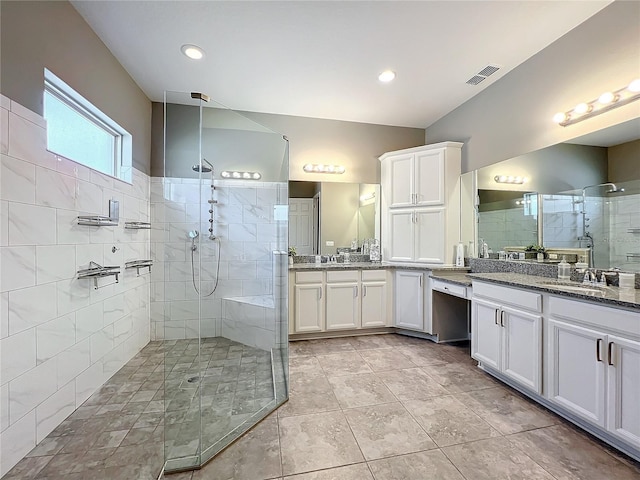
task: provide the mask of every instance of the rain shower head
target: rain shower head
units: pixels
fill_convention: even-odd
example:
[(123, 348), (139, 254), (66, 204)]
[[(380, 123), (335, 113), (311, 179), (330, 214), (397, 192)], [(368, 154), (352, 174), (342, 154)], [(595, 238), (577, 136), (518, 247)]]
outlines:
[(608, 182), (606, 183), (599, 184), (587, 186), (582, 189), (583, 195), (584, 198), (587, 189), (601, 187), (609, 186), (611, 188), (604, 193), (608, 194), (622, 192), (624, 192), (624, 188), (619, 188), (613, 183)]
[(192, 170), (196, 172), (207, 173), (209, 173), (213, 171), (213, 165), (204, 158), (203, 157), (202, 162), (206, 163), (208, 165), (198, 164), (192, 166)]

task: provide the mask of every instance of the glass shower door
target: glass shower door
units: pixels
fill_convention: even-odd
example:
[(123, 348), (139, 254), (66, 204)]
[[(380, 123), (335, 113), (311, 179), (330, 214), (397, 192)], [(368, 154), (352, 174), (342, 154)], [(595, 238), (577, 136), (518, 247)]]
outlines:
[(155, 291), (165, 290), (162, 302), (163, 322), (156, 322), (156, 333), (162, 332), (165, 343), (165, 448), (167, 472), (196, 468), (209, 460), (271, 412), (287, 398), (288, 366), (287, 256), (288, 144), (284, 137), (235, 112), (191, 94), (167, 92), (165, 106), (165, 163), (161, 204), (151, 207), (158, 217), (155, 228), (161, 232), (151, 245), (164, 256), (164, 276)]

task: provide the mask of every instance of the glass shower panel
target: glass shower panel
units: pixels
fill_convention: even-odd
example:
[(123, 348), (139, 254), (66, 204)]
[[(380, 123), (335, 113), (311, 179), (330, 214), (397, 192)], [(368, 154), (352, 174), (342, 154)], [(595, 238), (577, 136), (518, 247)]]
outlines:
[[(165, 172), (163, 184), (165, 238), (156, 248), (164, 254), (164, 331), (166, 343), (165, 422), (166, 472), (195, 468), (206, 462), (266, 416), (287, 399), (288, 381), (287, 241), (288, 237), (288, 143), (285, 138), (248, 118), (212, 102), (201, 101), (183, 93), (167, 93), (165, 107)], [(197, 320), (190, 319), (197, 312)]]

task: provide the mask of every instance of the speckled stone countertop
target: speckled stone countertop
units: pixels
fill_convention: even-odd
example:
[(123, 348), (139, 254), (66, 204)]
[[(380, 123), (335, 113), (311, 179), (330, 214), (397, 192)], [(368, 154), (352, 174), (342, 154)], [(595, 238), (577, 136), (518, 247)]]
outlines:
[(517, 287), (524, 287), (530, 289), (592, 302), (623, 307), (640, 310), (640, 289), (621, 289), (617, 287), (607, 287), (595, 288), (598, 292), (562, 290), (562, 284), (566, 285), (579, 286), (581, 283), (561, 281), (547, 277), (528, 275), (517, 273), (473, 273), (467, 275), (473, 280), (480, 280)]
[(468, 272), (462, 271), (438, 271), (431, 274), (431, 278), (459, 285), (466, 286), (472, 286), (472, 280), (468, 277)]
[(419, 270), (423, 271), (427, 270), (436, 271), (455, 271), (466, 272), (470, 270), (465, 267), (457, 267), (454, 265), (443, 265), (439, 264), (429, 265), (409, 265), (384, 262), (380, 263), (364, 262), (352, 262), (348, 263), (295, 263), (289, 266), (289, 271), (312, 271), (317, 270), (321, 271), (328, 270), (343, 270), (347, 269), (364, 270), (394, 269), (403, 270)]

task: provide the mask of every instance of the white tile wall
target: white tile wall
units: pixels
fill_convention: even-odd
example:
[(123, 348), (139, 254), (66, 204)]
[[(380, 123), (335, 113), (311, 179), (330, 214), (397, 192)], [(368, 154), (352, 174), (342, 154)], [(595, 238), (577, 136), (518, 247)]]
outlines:
[(509, 209), (497, 210), (479, 213), (478, 237), (483, 239), (488, 245), (493, 252), (497, 252), (507, 246), (525, 246), (533, 244), (537, 244), (537, 218), (529, 215), (523, 215), (523, 208), (513, 208)]
[[(150, 232), (146, 230), (124, 230), (124, 221), (149, 221), (149, 177), (136, 170), (132, 171), (133, 185), (109, 177), (46, 151), (46, 125), (43, 118), (2, 96), (0, 106), (0, 453), (0, 477), (5, 473), (72, 412), (149, 341), (150, 327), (150, 275), (136, 276), (135, 271), (123, 269), (126, 261), (150, 257)], [(120, 283), (94, 291), (92, 281), (75, 279), (77, 270), (86, 267), (90, 261), (122, 266)], [(116, 227), (90, 227), (77, 225), (77, 216), (84, 214), (108, 214), (108, 199), (120, 200), (120, 224)], [(99, 283), (108, 283), (113, 279), (102, 279)], [(111, 250), (114, 246), (118, 249), (114, 255)]]
[[(201, 289), (205, 294), (211, 291), (216, 277), (217, 243), (208, 239), (209, 200), (211, 191), (206, 181), (202, 187), (197, 179), (164, 178), (151, 178), (151, 256), (157, 264), (152, 273), (151, 301), (152, 321), (152, 339), (176, 339), (197, 337), (198, 297), (192, 285), (191, 242), (187, 235), (189, 230), (198, 230), (202, 233), (197, 242), (198, 247), (194, 259), (196, 282), (201, 281)], [(243, 323), (235, 320), (244, 318), (235, 311), (224, 327), (223, 299), (231, 297), (273, 296), (273, 250), (286, 250), (287, 232), (278, 230), (273, 208), (278, 202), (279, 195), (286, 200), (286, 184), (251, 182), (215, 181), (214, 195), (216, 201), (214, 232), (220, 239), (221, 249), (218, 286), (213, 296), (203, 299), (201, 307), (202, 316), (201, 333), (206, 330), (208, 336), (223, 335), (238, 340), (245, 334), (245, 343), (254, 345), (273, 344), (273, 332), (261, 326), (268, 334), (270, 341), (254, 340), (255, 332), (243, 328)], [(254, 327), (249, 319), (245, 324)]]

